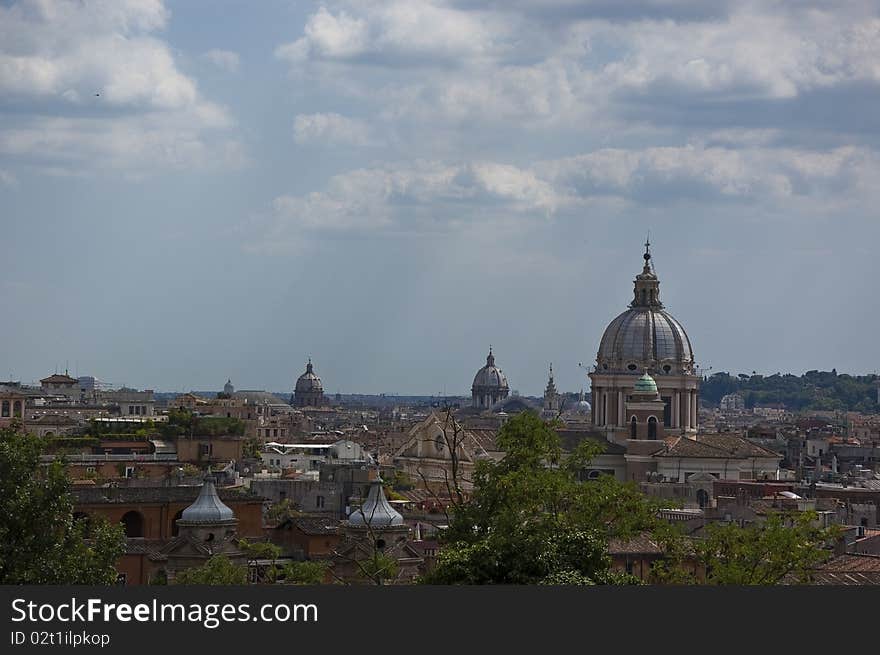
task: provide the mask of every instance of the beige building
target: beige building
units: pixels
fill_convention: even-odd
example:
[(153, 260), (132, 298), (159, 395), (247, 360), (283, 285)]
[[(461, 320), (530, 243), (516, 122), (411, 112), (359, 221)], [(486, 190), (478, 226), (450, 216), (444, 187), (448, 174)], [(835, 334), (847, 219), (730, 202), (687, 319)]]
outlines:
[(8, 427), (14, 422), (25, 424), (26, 421), (25, 408), (27, 397), (22, 391), (14, 386), (2, 384), (0, 387), (0, 428)]
[(481, 459), (499, 460), (504, 456), (495, 446), (495, 431), (470, 428), (465, 428), (450, 414), (432, 412), (429, 416), (409, 429), (407, 441), (398, 449), (393, 458), (393, 465), (419, 486), (426, 486), (439, 495), (447, 494), (454, 478), (452, 448), (457, 452), (457, 474), (463, 491), (470, 491), (473, 487), (472, 481), (475, 462)]

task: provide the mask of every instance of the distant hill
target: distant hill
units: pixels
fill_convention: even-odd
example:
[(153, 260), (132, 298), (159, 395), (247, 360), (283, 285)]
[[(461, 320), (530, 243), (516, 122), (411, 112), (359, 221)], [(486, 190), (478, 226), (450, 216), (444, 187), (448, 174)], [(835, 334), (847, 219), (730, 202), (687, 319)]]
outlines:
[(704, 379), (700, 388), (701, 399), (717, 405), (724, 395), (737, 392), (743, 396), (747, 408), (770, 405), (781, 405), (792, 411), (807, 410), (838, 410), (874, 413), (880, 411), (880, 406), (877, 402), (876, 375), (856, 376), (825, 371), (811, 370), (801, 376), (776, 374), (770, 376), (741, 374), (737, 375), (721, 372)]

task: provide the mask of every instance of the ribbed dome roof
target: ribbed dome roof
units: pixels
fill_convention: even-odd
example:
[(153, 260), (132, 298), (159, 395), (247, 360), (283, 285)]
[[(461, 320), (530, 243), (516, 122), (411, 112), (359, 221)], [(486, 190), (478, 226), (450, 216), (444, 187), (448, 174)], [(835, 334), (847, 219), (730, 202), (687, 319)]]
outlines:
[(693, 373), (694, 357), (689, 338), (681, 324), (665, 310), (659, 299), (659, 280), (653, 270), (650, 253), (646, 250), (644, 270), (636, 278), (634, 284), (634, 299), (629, 309), (617, 316), (607, 327), (602, 337), (597, 356), (597, 366), (600, 371), (632, 373), (649, 369), (658, 373), (683, 374)]
[(390, 504), (385, 496), (381, 479), (378, 479), (372, 483), (366, 500), (361, 507), (352, 511), (348, 518), (349, 524), (353, 526), (364, 526), (368, 525), (373, 528), (404, 525), (403, 517)]
[(509, 389), (507, 378), (503, 373), (501, 369), (495, 366), (495, 359), (491, 349), (491, 347), (487, 359), (486, 366), (478, 370), (473, 381), (473, 388), (478, 389)]
[(305, 372), (296, 380), (295, 390), (301, 392), (312, 392), (323, 391), (321, 379), (314, 373), (312, 364), (309, 358)]
[(639, 307), (627, 310), (614, 319), (606, 329), (601, 340), (597, 358), (600, 368), (607, 363), (610, 369), (636, 371), (640, 369), (651, 368), (662, 370), (664, 364), (672, 366), (669, 372), (676, 372), (693, 365), (694, 359), (689, 338), (680, 323), (665, 310)]
[(214, 485), (213, 479), (209, 476), (205, 479), (197, 499), (183, 511), (179, 520), (186, 523), (209, 524), (223, 523), (236, 520), (233, 510), (221, 501)]

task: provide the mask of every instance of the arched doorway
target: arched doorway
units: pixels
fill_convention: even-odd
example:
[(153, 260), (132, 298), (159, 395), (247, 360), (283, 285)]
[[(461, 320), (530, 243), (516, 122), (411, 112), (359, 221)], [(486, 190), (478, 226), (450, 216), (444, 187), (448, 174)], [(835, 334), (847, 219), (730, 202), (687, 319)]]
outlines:
[(698, 489), (696, 493), (697, 502), (700, 508), (703, 509), (707, 507), (709, 503), (709, 496), (708, 492), (704, 489)]
[(126, 537), (144, 537), (144, 522), (143, 517), (140, 512), (134, 511), (130, 511), (123, 515), (121, 522), (123, 524)]

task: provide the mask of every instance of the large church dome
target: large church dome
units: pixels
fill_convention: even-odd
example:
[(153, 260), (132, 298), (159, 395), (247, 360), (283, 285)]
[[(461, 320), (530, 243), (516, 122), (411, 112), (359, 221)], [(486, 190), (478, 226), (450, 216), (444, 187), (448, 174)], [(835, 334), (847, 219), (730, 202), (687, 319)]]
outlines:
[(491, 346), (486, 361), (486, 365), (478, 370), (474, 378), (472, 389), (472, 403), (475, 408), (490, 408), (507, 398), (509, 394), (509, 385), (506, 377), (500, 368), (496, 367), (494, 355)]
[(323, 390), (321, 379), (314, 373), (313, 366), (311, 360), (309, 359), (305, 372), (296, 380), (295, 391), (300, 392), (322, 392)]
[(477, 371), (473, 383), (473, 389), (479, 389), (488, 390), (492, 389), (505, 390), (509, 389), (507, 379), (501, 369), (495, 366), (495, 359), (490, 347), (486, 365)]
[(635, 279), (634, 299), (629, 309), (618, 316), (608, 325), (602, 337), (597, 356), (597, 371), (604, 373), (620, 372), (630, 374), (649, 370), (656, 373), (675, 374), (693, 374), (694, 356), (689, 337), (680, 323), (665, 310), (659, 299), (659, 281), (653, 269), (650, 252), (646, 250), (644, 269)]

